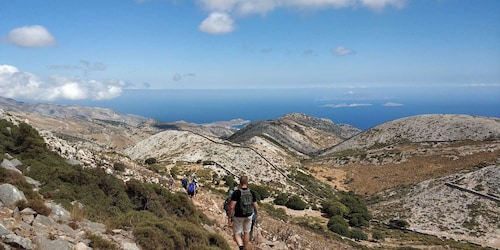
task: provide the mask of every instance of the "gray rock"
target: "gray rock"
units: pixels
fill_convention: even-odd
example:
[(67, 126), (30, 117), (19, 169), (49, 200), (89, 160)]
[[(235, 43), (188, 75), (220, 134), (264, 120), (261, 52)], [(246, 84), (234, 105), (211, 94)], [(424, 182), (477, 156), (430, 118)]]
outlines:
[[(31, 240), (24, 238), (14, 234), (3, 235), (2, 238), (3, 242), (9, 245), (16, 247), (20, 247), (23, 249), (29, 250), (33, 249)], [(41, 248), (44, 249), (48, 249), (46, 248)]]
[(125, 242), (121, 242), (121, 248), (119, 249), (126, 250), (140, 250), (140, 249), (135, 243)]
[(7, 235), (12, 233), (11, 231), (4, 227), (4, 225), (0, 224), (0, 236), (2, 236)]
[(50, 218), (46, 216), (42, 215), (38, 215), (33, 222), (33, 226), (36, 227), (40, 227), (44, 228), (51, 227), (57, 227), (57, 223), (55, 222)]
[(100, 223), (93, 222), (86, 220), (83, 222), (82, 223), (83, 227), (87, 228), (88, 230), (89, 231), (95, 233), (100, 233), (105, 234), (106, 232), (106, 227), (104, 224)]
[(10, 160), (11, 164), (16, 168), (19, 168), (23, 165), (22, 162), (21, 163), (18, 159), (14, 158), (15, 159)]
[(22, 173), (19, 169), (18, 170), (12, 162), (6, 159), (3, 159), (2, 164), (1, 162), (0, 166), (6, 169), (14, 171), (20, 174), (22, 174)]
[(73, 244), (65, 240), (60, 239), (52, 240), (42, 236), (38, 236), (35, 238), (35, 242), (38, 246), (38, 249), (42, 249), (67, 250), (72, 250), (74, 246)]
[(41, 183), (38, 181), (31, 178), (27, 176), (25, 176), (25, 179), (28, 183), (33, 185), (38, 188), (39, 187), (41, 186)]
[(0, 186), (0, 199), (4, 204), (5, 206), (12, 207), (19, 201), (27, 201), (27, 200), (23, 192), (19, 190), (14, 186), (10, 184), (3, 184), (1, 185)]
[(5, 152), (4, 157), (5, 159), (10, 160), (14, 158), (10, 155), (11, 154), (6, 153)]
[(51, 209), (51, 213), (50, 217), (56, 221), (67, 223), (71, 218), (71, 215), (69, 211), (68, 211), (64, 208), (61, 205), (50, 202), (46, 202), (45, 204), (47, 207)]
[(88, 250), (92, 249), (88, 247), (85, 243), (81, 242), (77, 243), (77, 244), (73, 246), (73, 250)]

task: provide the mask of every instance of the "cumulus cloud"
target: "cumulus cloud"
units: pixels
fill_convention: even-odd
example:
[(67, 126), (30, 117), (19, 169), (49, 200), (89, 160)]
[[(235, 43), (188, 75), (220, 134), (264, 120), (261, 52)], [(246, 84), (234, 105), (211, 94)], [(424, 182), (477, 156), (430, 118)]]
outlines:
[(116, 80), (101, 81), (80, 79), (73, 79), (61, 76), (51, 76), (48, 80), (44, 81), (31, 73), (19, 71), (16, 67), (8, 65), (0, 65), (0, 95), (9, 98), (25, 98), (29, 99), (49, 101), (61, 99), (72, 100), (80, 100), (84, 99), (103, 100), (116, 98), (121, 95), (122, 87), (126, 84), (122, 81)]
[(7, 40), (10, 43), (20, 47), (27, 48), (32, 48), (52, 46), (56, 45), (56, 41), (55, 39), (46, 28), (40, 25), (35, 25), (31, 26), (27, 26), (16, 28), (12, 30), (8, 33)]
[(229, 33), (235, 30), (235, 24), (233, 19), (227, 13), (219, 12), (213, 12), (199, 25), (199, 29), (200, 31), (212, 34), (224, 34)]
[(353, 107), (368, 106), (372, 106), (372, 104), (364, 103), (352, 103), (350, 104), (346, 103), (343, 103), (339, 104), (326, 104), (321, 106), (321, 107), (334, 108), (346, 108)]
[(393, 107), (399, 106), (403, 106), (404, 105), (400, 103), (388, 102), (383, 104), (382, 105), (382, 106)]
[(330, 8), (336, 9), (349, 7), (353, 8), (364, 7), (377, 11), (379, 11), (389, 6), (400, 8), (404, 7), (407, 0), (196, 0), (205, 11), (211, 12), (210, 16), (205, 19), (199, 27), (199, 31), (215, 34), (224, 34), (234, 31), (234, 25), (233, 16), (238, 17), (243, 17), (251, 15), (262, 15), (273, 11), (278, 8), (288, 8), (302, 10), (316, 10)]
[(342, 46), (338, 46), (333, 50), (333, 54), (336, 56), (345, 56), (355, 54), (355, 51), (353, 50)]

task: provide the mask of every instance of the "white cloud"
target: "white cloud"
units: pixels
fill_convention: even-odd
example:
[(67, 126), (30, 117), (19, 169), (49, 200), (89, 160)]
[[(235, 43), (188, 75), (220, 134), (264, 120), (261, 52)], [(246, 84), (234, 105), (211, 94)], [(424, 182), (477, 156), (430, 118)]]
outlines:
[(377, 11), (383, 10), (384, 8), (388, 6), (392, 6), (399, 9), (404, 7), (406, 0), (361, 0), (361, 3), (362, 5)]
[[(197, 0), (204, 10), (211, 12), (210, 16), (202, 22), (199, 28), (200, 31), (215, 34), (222, 34), (234, 31), (234, 22), (232, 16), (239, 16), (260, 15), (268, 13), (278, 8), (288, 8), (301, 10), (308, 9), (312, 9), (316, 10), (320, 9), (333, 8), (337, 9), (351, 7), (351, 8), (364, 7), (379, 11), (389, 6), (400, 8), (404, 7), (406, 0)], [(219, 22), (229, 24), (217, 24), (216, 19)], [(218, 16), (213, 16), (216, 12)]]
[(198, 3), (206, 10), (210, 12), (219, 11), (229, 13), (234, 13), (243, 15), (260, 14), (264, 14), (280, 7), (285, 8), (306, 9), (343, 8), (350, 7), (358, 7), (360, 6), (369, 8), (375, 10), (379, 10), (389, 6), (400, 8), (404, 7), (406, 0), (198, 0)]
[(8, 42), (20, 47), (29, 48), (43, 47), (52, 46), (56, 45), (56, 40), (45, 27), (38, 25), (31, 26), (26, 26), (14, 29), (10, 31), (7, 37)]
[(355, 107), (368, 106), (372, 106), (372, 104), (364, 103), (354, 103), (350, 104), (346, 103), (343, 103), (339, 104), (326, 104), (321, 106), (321, 107), (334, 108), (344, 108)]
[(212, 34), (223, 34), (232, 32), (235, 28), (235, 25), (233, 20), (228, 14), (221, 12), (213, 12), (199, 25), (199, 29), (200, 31)]
[(403, 106), (404, 105), (400, 103), (388, 102), (383, 104), (382, 105), (382, 106), (393, 107), (399, 106)]
[(341, 46), (337, 46), (333, 51), (334, 55), (339, 56), (345, 56), (355, 54), (355, 51), (351, 49)]
[(0, 95), (9, 98), (25, 98), (29, 99), (50, 101), (59, 99), (74, 100), (90, 99), (97, 100), (113, 99), (121, 95), (122, 88), (125, 84), (123, 81), (111, 80), (103, 82), (94, 80), (76, 79), (72, 79), (61, 76), (53, 76), (46, 81), (43, 81), (31, 73), (19, 71), (16, 67), (8, 65), (0, 65)]

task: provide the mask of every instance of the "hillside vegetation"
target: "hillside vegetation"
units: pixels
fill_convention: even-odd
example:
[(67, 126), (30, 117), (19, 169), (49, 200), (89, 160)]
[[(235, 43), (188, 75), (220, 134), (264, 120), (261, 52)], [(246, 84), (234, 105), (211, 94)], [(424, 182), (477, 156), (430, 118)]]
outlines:
[(12, 172), (0, 167), (0, 183), (11, 183), (21, 188), (28, 197), (28, 202), (26, 206), (32, 206), (45, 215), (47, 209), (42, 205), (33, 206), (33, 204), (43, 204), (40, 199), (51, 199), (61, 204), (69, 211), (76, 211), (75, 202), (82, 205), (80, 214), (89, 219), (103, 222), (111, 228), (117, 228), (132, 229), (137, 244), (143, 249), (229, 249), (227, 242), (217, 234), (212, 234), (201, 229), (201, 223), (211, 223), (204, 214), (197, 210), (186, 194), (182, 192), (171, 193), (157, 184), (150, 184), (132, 180), (125, 183), (101, 169), (97, 168), (84, 169), (80, 166), (69, 165), (66, 161), (57, 154), (47, 149), (43, 139), (31, 126), (21, 123), (17, 126), (4, 120), (0, 120), (0, 150), (20, 160), (27, 166), (23, 170), (27, 175), (43, 184), (38, 192), (33, 190), (33, 186), (21, 178), (12, 178)]

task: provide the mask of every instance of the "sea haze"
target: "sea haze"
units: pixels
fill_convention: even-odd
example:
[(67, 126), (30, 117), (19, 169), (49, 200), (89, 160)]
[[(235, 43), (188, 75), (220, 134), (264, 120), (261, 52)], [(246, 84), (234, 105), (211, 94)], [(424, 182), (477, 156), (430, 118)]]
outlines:
[(126, 89), (119, 98), (103, 101), (92, 101), (56, 102), (60, 104), (80, 105), (110, 108), (123, 113), (135, 114), (156, 119), (167, 122), (183, 120), (194, 123), (209, 123), (219, 121), (225, 121), (239, 118), (252, 121), (274, 119), (289, 113), (297, 112), (321, 118), (327, 118), (338, 124), (343, 123), (352, 125), (364, 130), (390, 120), (414, 115), (443, 113), (452, 114), (464, 114), (500, 117), (500, 87), (458, 87), (452, 88), (438, 87), (426, 88), (381, 88), (377, 89), (365, 88), (352, 90), (344, 88), (276, 89), (254, 90), (152, 90), (145, 89), (139, 90)]

